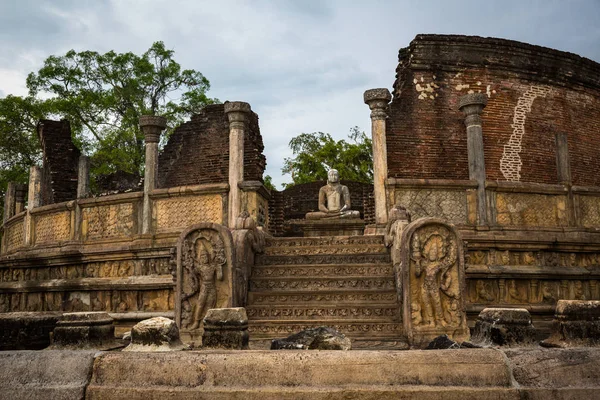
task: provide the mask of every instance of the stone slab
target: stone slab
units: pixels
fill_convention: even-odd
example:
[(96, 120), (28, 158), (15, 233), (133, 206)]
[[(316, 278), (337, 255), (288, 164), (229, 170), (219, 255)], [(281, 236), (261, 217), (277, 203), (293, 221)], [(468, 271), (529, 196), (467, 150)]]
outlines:
[(14, 351), (0, 352), (0, 399), (18, 400), (22, 399), (35, 400), (61, 400), (84, 399), (85, 388), (90, 379), (95, 351), (59, 351), (45, 350), (43, 351)]

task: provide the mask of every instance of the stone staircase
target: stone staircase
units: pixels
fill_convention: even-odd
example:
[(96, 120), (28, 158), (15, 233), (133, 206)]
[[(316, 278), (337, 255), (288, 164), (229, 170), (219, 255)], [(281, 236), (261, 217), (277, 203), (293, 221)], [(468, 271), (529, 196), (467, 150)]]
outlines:
[(396, 294), (392, 266), (388, 251), (384, 245), (382, 236), (354, 236), (350, 237), (279, 238), (268, 238), (265, 253), (257, 256), (250, 280), (247, 309), (251, 342), (251, 348), (268, 348), (271, 339), (284, 337), (310, 327), (330, 326), (352, 338), (354, 348), (380, 348), (397, 349), (406, 347)]

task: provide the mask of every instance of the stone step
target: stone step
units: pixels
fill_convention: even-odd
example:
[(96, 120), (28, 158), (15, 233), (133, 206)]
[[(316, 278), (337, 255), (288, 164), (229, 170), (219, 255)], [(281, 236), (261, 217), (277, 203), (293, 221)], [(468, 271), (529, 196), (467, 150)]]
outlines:
[(306, 329), (322, 326), (328, 326), (346, 335), (352, 339), (361, 338), (386, 338), (399, 340), (403, 340), (405, 336), (402, 323), (390, 320), (386, 321), (348, 320), (299, 320), (280, 321), (264, 320), (249, 320), (248, 328), (251, 339), (282, 338)]
[(366, 236), (339, 236), (317, 237), (290, 237), (286, 238), (276, 237), (271, 237), (266, 239), (266, 248), (291, 247), (310, 247), (333, 246), (350, 246), (373, 245), (383, 245), (383, 236), (379, 235), (370, 235)]
[(325, 254), (311, 255), (307, 254), (301, 255), (272, 255), (260, 254), (256, 256), (255, 265), (259, 266), (274, 265), (290, 265), (339, 264), (343, 265), (354, 264), (378, 264), (391, 263), (390, 255), (387, 253), (372, 253), (350, 254)]
[(346, 276), (393, 277), (393, 268), (391, 264), (350, 264), (346, 265), (340, 264), (304, 265), (281, 265), (255, 266), (252, 270), (252, 278), (275, 277), (310, 277), (333, 276)]
[(393, 277), (375, 277), (353, 276), (342, 277), (326, 276), (316, 278), (251, 278), (249, 281), (249, 291), (331, 291), (360, 290), (371, 290), (375, 291), (396, 289)]
[(375, 245), (352, 245), (348, 246), (334, 245), (312, 246), (304, 247), (297, 246), (283, 247), (266, 247), (264, 254), (269, 256), (278, 255), (290, 256), (307, 255), (331, 255), (354, 254), (371, 254), (388, 253), (388, 249), (382, 245)]
[(361, 305), (355, 304), (309, 305), (274, 305), (250, 306), (246, 307), (248, 319), (269, 320), (274, 322), (286, 320), (299, 320), (297, 319), (326, 321), (333, 320), (349, 320), (374, 321), (374, 320), (386, 322), (400, 321), (398, 304), (391, 303), (386, 304), (377, 304)]
[(292, 304), (310, 304), (315, 303), (319, 304), (323, 303), (336, 304), (349, 304), (356, 303), (360, 304), (373, 303), (392, 303), (397, 304), (397, 294), (395, 290), (380, 290), (376, 291), (368, 290), (361, 290), (347, 291), (314, 292), (314, 291), (292, 293), (272, 291), (262, 292), (252, 291), (248, 293), (248, 305), (268, 305), (270, 306)]

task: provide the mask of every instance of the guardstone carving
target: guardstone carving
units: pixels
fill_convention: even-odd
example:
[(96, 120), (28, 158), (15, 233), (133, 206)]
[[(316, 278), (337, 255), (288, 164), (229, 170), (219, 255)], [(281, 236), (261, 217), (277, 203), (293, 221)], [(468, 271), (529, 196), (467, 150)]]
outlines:
[(465, 279), (463, 249), (462, 242), (457, 230), (439, 219), (425, 218), (409, 224), (402, 234), (401, 267), (403, 298), (403, 320), (409, 342), (414, 347), (421, 347), (440, 335), (445, 334), (456, 341), (468, 340), (469, 332), (466, 322), (465, 303)]
[(233, 296), (232, 272), (233, 268), (233, 244), (231, 234), (227, 228), (215, 223), (201, 223), (183, 232), (179, 239), (177, 260), (176, 321), (184, 341), (190, 341), (194, 344), (199, 344), (202, 336), (202, 321), (209, 309), (231, 307)]

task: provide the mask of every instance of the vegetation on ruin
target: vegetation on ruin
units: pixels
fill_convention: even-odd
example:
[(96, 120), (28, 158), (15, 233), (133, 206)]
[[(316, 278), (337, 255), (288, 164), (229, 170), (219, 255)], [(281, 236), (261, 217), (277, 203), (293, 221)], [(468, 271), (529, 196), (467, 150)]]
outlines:
[(69, 119), (74, 141), (83, 152), (91, 156), (91, 169), (92, 177), (109, 174), (118, 170), (141, 175), (144, 163), (144, 139), (137, 122), (141, 115), (164, 115), (168, 121), (167, 133), (163, 138), (164, 142), (172, 129), (204, 106), (219, 101), (209, 98), (206, 94), (210, 87), (209, 81), (198, 71), (182, 68), (173, 58), (174, 52), (166, 48), (163, 42), (155, 42), (146, 52), (140, 55), (110, 51), (104, 54), (93, 51), (69, 51), (65, 55), (48, 57), (38, 72), (29, 74), (26, 82), (29, 93), (28, 97), (9, 96), (0, 99), (0, 191), (4, 192), (8, 181), (27, 183), (28, 167), (39, 162), (41, 158), (41, 150), (37, 139), (36, 126), (40, 118)]
[(349, 140), (334, 140), (330, 134), (321, 132), (303, 133), (293, 138), (289, 143), (294, 156), (290, 158), (284, 158), (283, 174), (290, 174), (292, 178), (292, 183), (284, 184), (284, 188), (299, 184), (323, 180), (327, 180), (327, 170), (333, 168), (338, 170), (342, 179), (359, 182), (372, 183), (373, 175), (372, 140), (356, 126), (351, 128), (348, 136)]

